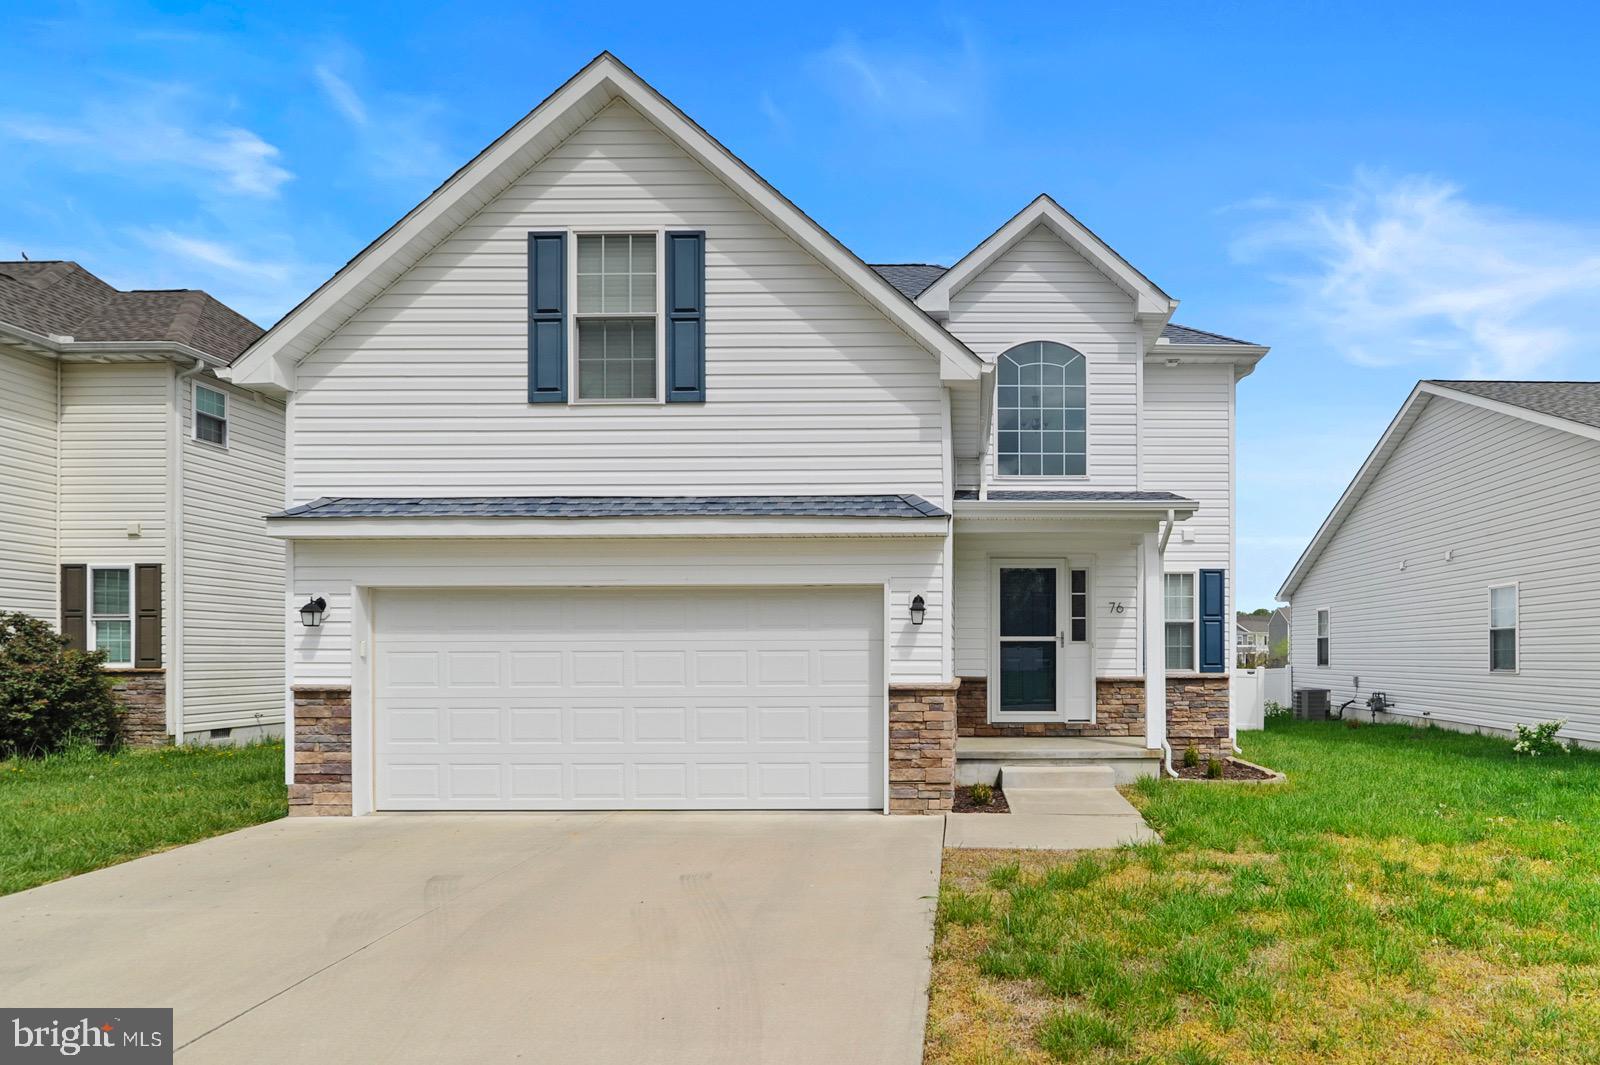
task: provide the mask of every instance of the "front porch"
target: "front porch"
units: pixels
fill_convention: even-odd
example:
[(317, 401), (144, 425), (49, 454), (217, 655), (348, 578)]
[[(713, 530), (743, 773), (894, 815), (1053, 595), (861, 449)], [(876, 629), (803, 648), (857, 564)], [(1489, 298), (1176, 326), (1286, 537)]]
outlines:
[(999, 781), (1002, 767), (1035, 766), (1098, 766), (1111, 768), (1116, 785), (1129, 784), (1141, 778), (1160, 776), (1163, 751), (1145, 747), (1142, 738), (1095, 736), (1058, 737), (987, 737), (963, 736), (956, 740), (956, 782), (959, 787), (979, 783), (994, 784)]

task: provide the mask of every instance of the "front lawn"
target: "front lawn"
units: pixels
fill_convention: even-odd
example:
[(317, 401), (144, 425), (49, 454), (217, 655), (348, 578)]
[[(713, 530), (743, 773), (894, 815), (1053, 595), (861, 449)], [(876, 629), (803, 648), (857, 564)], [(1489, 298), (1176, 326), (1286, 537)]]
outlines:
[(280, 742), (240, 747), (173, 747), (150, 750), (125, 750), (109, 756), (84, 748), (37, 760), (0, 761), (0, 895), (284, 816), (287, 808), (283, 779), (284, 749)]
[(1600, 1062), (1600, 753), (1518, 759), (1504, 741), (1431, 729), (1290, 722), (1240, 736), (1245, 758), (1287, 772), (1288, 784), (1261, 786), (1148, 780), (1129, 794), (1167, 843), (1072, 856), (1017, 852), (948, 851), (940, 897), (927, 1049), (929, 1065), (1041, 1062), (1262, 1063)]

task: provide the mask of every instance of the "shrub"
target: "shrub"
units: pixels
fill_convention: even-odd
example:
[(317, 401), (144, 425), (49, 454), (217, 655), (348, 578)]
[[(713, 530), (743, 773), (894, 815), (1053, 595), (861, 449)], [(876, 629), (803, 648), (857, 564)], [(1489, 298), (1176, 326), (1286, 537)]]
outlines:
[(969, 794), (972, 804), (976, 806), (989, 806), (993, 799), (993, 787), (985, 783), (978, 783), (971, 786)]
[(70, 650), (65, 639), (43, 621), (22, 613), (0, 613), (0, 758), (47, 754), (80, 742), (107, 749), (118, 744), (121, 719), (110, 681), (102, 672), (104, 653)]
[(1268, 722), (1287, 720), (1292, 717), (1293, 712), (1291, 708), (1275, 701), (1267, 701), (1264, 705), (1264, 720)]
[(1196, 747), (1190, 745), (1185, 750), (1182, 757), (1182, 763), (1185, 768), (1194, 768), (1200, 766), (1200, 755)]
[(1512, 749), (1519, 755), (1537, 756), (1554, 754), (1562, 752), (1564, 748), (1560, 741), (1556, 739), (1556, 735), (1566, 724), (1566, 720), (1553, 720), (1530, 726), (1518, 723), (1515, 727), (1516, 739)]
[(1214, 756), (1207, 761), (1205, 776), (1209, 779), (1222, 779), (1223, 775), (1223, 762)]
[(1355, 718), (1344, 719), (1344, 727), (1348, 730), (1354, 730), (1359, 728), (1361, 723)]

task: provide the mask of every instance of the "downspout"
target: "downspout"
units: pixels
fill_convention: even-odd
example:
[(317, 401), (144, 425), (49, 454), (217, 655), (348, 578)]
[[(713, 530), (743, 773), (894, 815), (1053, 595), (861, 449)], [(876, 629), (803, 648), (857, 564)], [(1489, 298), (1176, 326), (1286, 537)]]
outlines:
[(205, 369), (204, 361), (195, 357), (192, 367), (175, 374), (172, 416), (172, 482), (169, 486), (168, 518), (172, 608), (170, 612), (171, 654), (168, 674), (167, 695), (175, 743), (181, 745), (184, 740), (184, 531), (184, 487), (185, 483), (183, 403), (183, 389), (194, 376)]
[(988, 498), (988, 473), (991, 450), (993, 412), (995, 405), (995, 399), (991, 382), (993, 371), (992, 365), (986, 365), (981, 369), (979, 382), (980, 421), (979, 482), (978, 499), (985, 502)]
[[(1176, 523), (1175, 510), (1168, 508), (1163, 529), (1158, 545), (1157, 560), (1164, 559), (1164, 554)], [(1169, 776), (1174, 778), (1177, 776), (1173, 762), (1172, 749), (1164, 728), (1162, 747), (1164, 768)], [(1164, 568), (1156, 573), (1155, 578), (1161, 581)], [(1161, 651), (1164, 655), (1164, 647)], [(1153, 649), (1150, 653), (1155, 653)]]

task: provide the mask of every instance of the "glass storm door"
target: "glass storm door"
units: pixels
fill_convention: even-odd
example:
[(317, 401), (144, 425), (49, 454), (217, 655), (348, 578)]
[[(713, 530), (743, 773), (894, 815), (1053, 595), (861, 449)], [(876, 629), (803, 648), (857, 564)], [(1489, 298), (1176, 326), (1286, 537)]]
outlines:
[(1061, 654), (1065, 641), (1058, 606), (1063, 587), (1064, 567), (1059, 561), (998, 566), (998, 627), (999, 695), (994, 705), (997, 717), (1059, 718), (1062, 706), (1063, 676)]

